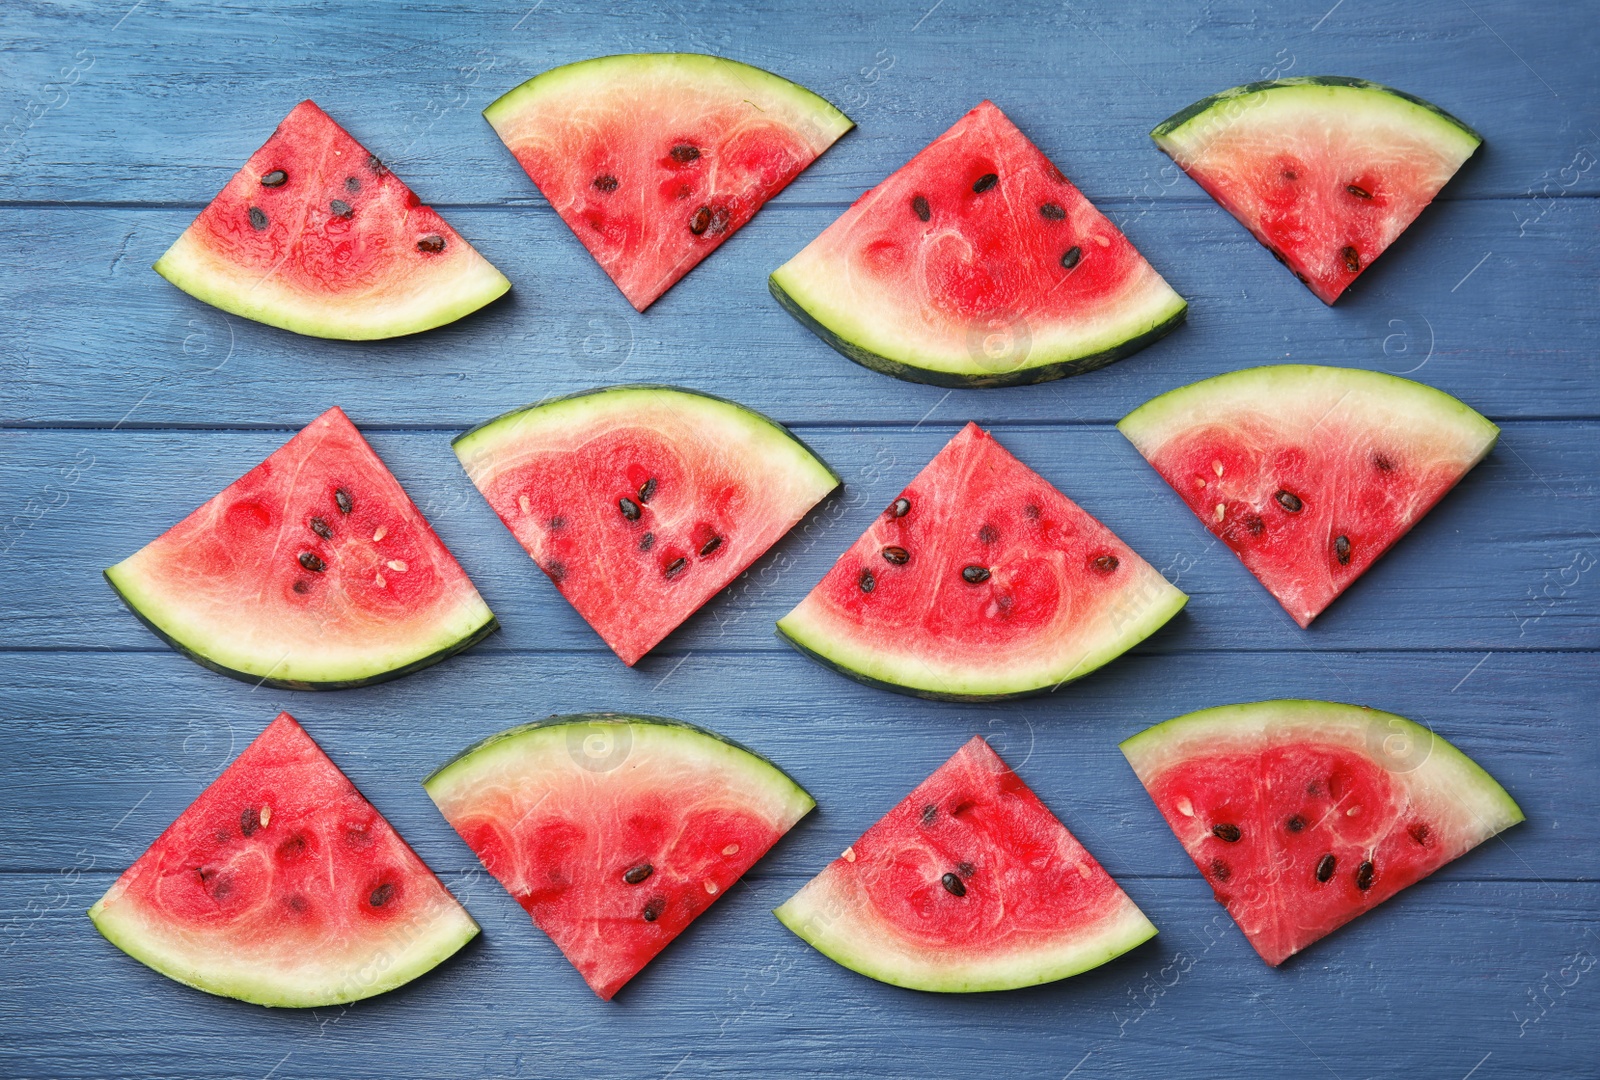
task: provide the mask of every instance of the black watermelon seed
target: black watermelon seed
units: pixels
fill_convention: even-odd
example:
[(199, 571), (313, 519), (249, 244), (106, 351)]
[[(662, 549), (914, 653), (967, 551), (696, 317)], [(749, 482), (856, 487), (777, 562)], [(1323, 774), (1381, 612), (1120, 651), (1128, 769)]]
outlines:
[(973, 184), (972, 189), (974, 193), (981, 193), (985, 192), (994, 186), (998, 180), (997, 174), (993, 173), (987, 173), (982, 176)]
[(1120, 564), (1116, 556), (1108, 554), (1103, 554), (1095, 558), (1091, 564), (1095, 570), (1104, 573), (1110, 573), (1115, 571)]
[(1298, 179), (1298, 174), (1295, 170), (1282, 170), (1282, 178), (1289, 181), (1294, 181)]
[(1380, 453), (1374, 455), (1373, 460), (1374, 467), (1383, 472), (1393, 471), (1395, 467), (1394, 463), (1390, 458)]
[(305, 594), (308, 590), (310, 585), (303, 579), (295, 581), (292, 587), (296, 593)]
[(1352, 183), (1346, 186), (1347, 192), (1358, 198), (1366, 200), (1370, 200), (1372, 197), (1371, 193), (1356, 184)]
[(334, 498), (340, 512), (344, 514), (348, 514), (352, 511), (353, 505), (353, 501), (349, 493), (344, 489), (340, 488), (334, 490)]
[(1358, 252), (1353, 246), (1345, 246), (1340, 252), (1345, 270), (1353, 274), (1358, 272), (1362, 268)]
[(671, 149), (670, 155), (674, 161), (680, 164), (688, 164), (700, 158), (701, 154), (700, 148), (687, 144), (678, 144)]
[(667, 566), (664, 571), (665, 576), (670, 579), (683, 571), (687, 565), (687, 559), (683, 557), (679, 557)]
[(280, 187), (287, 182), (287, 175), (285, 171), (281, 169), (275, 169), (270, 171), (261, 177), (260, 182), (262, 186), (272, 188)]
[(1264, 520), (1258, 515), (1250, 514), (1243, 520), (1246, 528), (1252, 536), (1258, 536), (1264, 531)]
[(418, 240), (416, 246), (418, 251), (431, 254), (435, 254), (444, 250), (446, 246), (446, 240), (439, 234), (430, 234)]
[(689, 229), (691, 233), (697, 236), (704, 234), (707, 230), (711, 223), (711, 211), (709, 207), (703, 205), (694, 212), (689, 222)]
[(638, 503), (643, 504), (648, 503), (656, 492), (658, 484), (656, 478), (649, 478), (638, 490)]
[(1358, 866), (1355, 877), (1355, 882), (1359, 890), (1366, 891), (1372, 886), (1376, 868), (1371, 860), (1365, 860)]
[(643, 552), (647, 552), (653, 547), (655, 540), (653, 532), (647, 532), (641, 539), (639, 545), (639, 550)]
[(956, 867), (957, 873), (963, 877), (971, 878), (975, 871), (973, 865), (967, 862), (959, 862)]
[(1047, 202), (1041, 205), (1040, 210), (1041, 215), (1046, 219), (1056, 221), (1063, 220), (1066, 216), (1063, 208), (1057, 204), (1051, 202)]
[(292, 896), (285, 902), (292, 912), (303, 913), (308, 907), (307, 902), (302, 896)]
[(975, 565), (969, 565), (962, 570), (962, 577), (969, 584), (980, 584), (989, 579), (991, 575), (990, 570), (984, 567)]
[(337, 199), (330, 201), (330, 208), (333, 214), (342, 218), (348, 218), (352, 216), (353, 212), (352, 207), (346, 202), (342, 200)]
[(305, 569), (312, 572), (321, 572), (325, 570), (326, 566), (325, 562), (315, 554), (310, 552), (302, 552), (298, 557), (299, 564)]
[(869, 594), (874, 591), (876, 584), (875, 578), (869, 569), (863, 569), (860, 574), (858, 580), (858, 586), (863, 593)]
[(924, 826), (931, 825), (935, 819), (937, 814), (937, 807), (933, 804), (927, 804), (922, 808), (921, 815), (921, 822)]
[(905, 548), (891, 545), (882, 548), (881, 554), (884, 559), (894, 565), (905, 565), (909, 560), (909, 554)]
[(306, 848), (306, 841), (304, 836), (297, 834), (290, 837), (279, 844), (276, 850), (277, 857), (285, 860), (295, 858), (303, 854)]
[(1041, 512), (1040, 508), (1034, 504), (1027, 504), (1024, 508), (1024, 512), (1025, 516), (1031, 519), (1039, 519)]
[(964, 897), (967, 891), (966, 886), (956, 874), (948, 872), (941, 877), (941, 883), (948, 893), (956, 897)]
[(1214, 826), (1212, 830), (1213, 835), (1222, 840), (1229, 843), (1236, 843), (1242, 838), (1242, 832), (1238, 826), (1230, 823), (1223, 823)]
[(1408, 833), (1413, 840), (1420, 845), (1427, 846), (1430, 835), (1430, 829), (1425, 823), (1419, 823), (1408, 827)]
[(1306, 823), (1303, 818), (1298, 815), (1290, 816), (1286, 824), (1288, 831), (1297, 833), (1301, 831), (1305, 828)]
[(993, 544), (998, 538), (998, 532), (991, 524), (984, 524), (977, 533), (979, 541), (986, 544)]
[(331, 529), (324, 518), (314, 516), (310, 519), (309, 526), (312, 531), (324, 539), (332, 539), (332, 533)]
[(391, 900), (395, 892), (395, 886), (390, 883), (383, 883), (376, 887), (369, 896), (369, 904), (374, 907), (382, 907)]
[(1219, 858), (1214, 858), (1210, 864), (1210, 868), (1214, 877), (1221, 882), (1225, 882), (1229, 880), (1231, 876), (1231, 869), (1225, 861)]
[(930, 221), (931, 217), (931, 208), (927, 200), (924, 196), (918, 195), (913, 198), (912, 203), (912, 208), (914, 212), (921, 221), (926, 222)]
[(385, 175), (388, 171), (386, 165), (375, 155), (369, 154), (367, 164), (369, 169), (375, 174), (379, 176)]
[(1330, 853), (1324, 855), (1318, 863), (1315, 872), (1316, 880), (1321, 883), (1325, 883), (1330, 880), (1336, 867), (1336, 857)]
[(1299, 513), (1303, 507), (1303, 502), (1299, 497), (1285, 490), (1280, 490), (1275, 494), (1275, 499), (1284, 510), (1290, 513)]
[(899, 518), (903, 517), (909, 512), (910, 506), (909, 500), (904, 497), (898, 497), (890, 506), (890, 512), (894, 517)]
[(1060, 263), (1062, 267), (1069, 270), (1075, 268), (1081, 260), (1082, 254), (1081, 248), (1075, 245), (1067, 250), (1061, 258)]
[(702, 558), (710, 555), (720, 547), (722, 543), (722, 538), (718, 536), (713, 536), (700, 549), (699, 554)]
[(554, 531), (558, 531), (566, 527), (567, 521), (564, 516), (555, 516), (550, 519), (549, 526), (550, 530)]
[(624, 873), (623, 878), (624, 882), (630, 885), (637, 885), (648, 879), (653, 874), (653, 866), (647, 862), (633, 866)]
[(648, 901), (643, 910), (643, 918), (648, 922), (653, 922), (657, 920), (665, 907), (666, 901), (664, 897), (657, 895)]
[(607, 174), (596, 177), (593, 181), (593, 186), (602, 193), (610, 193), (616, 190), (619, 185), (617, 178), (611, 175)]
[(626, 497), (623, 497), (618, 500), (618, 505), (619, 509), (625, 518), (630, 522), (637, 521), (641, 515), (641, 510), (638, 504)]
[(562, 583), (567, 575), (567, 569), (564, 563), (559, 561), (555, 561), (543, 568), (552, 581), (558, 585)]
[(258, 809), (253, 807), (246, 807), (240, 813), (240, 823), (241, 831), (245, 837), (251, 836), (260, 826), (260, 813)]
[(345, 181), (345, 186), (346, 190), (352, 193), (359, 191), (361, 186), (360, 180), (356, 177), (352, 175), (347, 177)]
[(1347, 536), (1342, 535), (1335, 538), (1334, 543), (1334, 551), (1339, 565), (1348, 565), (1351, 557), (1351, 543)]
[(265, 230), (269, 223), (268, 218), (264, 211), (256, 207), (250, 207), (248, 215), (252, 227), (258, 231)]

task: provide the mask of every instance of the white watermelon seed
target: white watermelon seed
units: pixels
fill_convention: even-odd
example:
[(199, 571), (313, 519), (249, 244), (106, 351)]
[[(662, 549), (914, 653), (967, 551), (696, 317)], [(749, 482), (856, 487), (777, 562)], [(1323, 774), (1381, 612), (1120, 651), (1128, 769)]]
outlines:
[(386, 564), (388, 568), (396, 572), (404, 572), (408, 569), (408, 565), (404, 560), (395, 559), (389, 560)]
[(265, 827), (270, 823), (271, 817), (271, 807), (265, 805), (260, 809), (259, 816), (259, 820), (261, 827)]
[(1180, 797), (1175, 804), (1180, 813), (1187, 817), (1194, 817), (1194, 810), (1192, 802), (1187, 797)]
[(1216, 476), (1221, 477), (1224, 472), (1224, 467), (1220, 460), (1214, 460), (1212, 463), (1212, 468)]
[(703, 882), (705, 890), (709, 895), (714, 895), (717, 893), (718, 889), (717, 885), (711, 880), (707, 880)]
[(856, 860), (856, 856), (852, 846), (847, 848), (842, 852), (841, 857), (846, 861), (852, 863)]
[(722, 854), (725, 856), (731, 856), (737, 854), (740, 849), (740, 845), (736, 843), (725, 846), (722, 850)]
[(1225, 504), (1219, 502), (1215, 508), (1215, 514), (1216, 520), (1220, 522), (1225, 519), (1226, 509)]
[(382, 541), (387, 534), (387, 526), (380, 525), (375, 531), (372, 538), (374, 542)]
[(531, 504), (528, 497), (525, 493), (524, 495), (519, 496), (519, 506), (523, 513), (531, 513)]

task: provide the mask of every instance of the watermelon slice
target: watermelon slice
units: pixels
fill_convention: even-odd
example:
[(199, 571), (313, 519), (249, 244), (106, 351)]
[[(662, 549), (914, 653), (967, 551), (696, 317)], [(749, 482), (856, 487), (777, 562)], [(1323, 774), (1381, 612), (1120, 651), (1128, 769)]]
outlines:
[(608, 1000), (722, 895), (815, 804), (808, 794), (768, 761), (709, 732), (674, 720), (604, 713), (561, 716), (509, 730), (473, 746), (430, 776), (423, 784), (447, 820), (602, 999)]
[(1173, 831), (1256, 951), (1273, 966), (1524, 818), (1520, 809), (1500, 785), (1460, 751), (1428, 729), (1388, 713), (1330, 702), (1281, 700), (1206, 709), (1154, 726), (1122, 743), (1121, 748)]
[(1482, 143), (1482, 137), (1458, 119), (1422, 99), (1374, 83), (1342, 77), (1295, 77), (1237, 87), (1201, 100), (1162, 122), (1151, 133), (1157, 145), (1245, 226), (1321, 300), (1330, 305), (1399, 236)]
[(1174, 329), (1185, 317), (1186, 305), (1132, 245), (998, 108), (986, 100), (891, 176), (865, 194), (800, 253), (772, 274), (768, 285), (779, 303), (836, 349), (859, 364), (909, 380), (951, 387), (996, 386), (1039, 382), (1098, 368), (1135, 352)]
[(841, 965), (883, 982), (924, 991), (955, 992), (1004, 990), (1054, 981), (1097, 967), (1156, 935), (1156, 929), (1111, 877), (982, 738), (976, 736), (775, 912), (785, 926)]
[(249, 682), (293, 689), (335, 689), (382, 681), (426, 667), (476, 643), (495, 629), (498, 623), (466, 575), (386, 467), (338, 407), (324, 413), (255, 468), (134, 555), (104, 572), (129, 609), (169, 644), (208, 668)]
[(370, 803), (359, 792), (292, 717), (283, 712), (172, 824), (88, 912), (100, 932), (121, 950), (174, 980), (207, 992), (269, 1006), (312, 1007), (349, 1002), (391, 990), (431, 970), (479, 933), (475, 922)]
[(525, 82), (491, 104), (483, 114), (548, 201), (637, 310), (643, 310), (749, 220), (758, 210), (854, 125), (844, 114), (810, 91), (763, 70), (718, 57), (689, 54), (642, 54), (609, 56), (559, 67)]
[(1385, 374), (1353, 369), (1284, 365), (1233, 372), (1171, 391), (1139, 407), (1117, 425), (1123, 433), (1219, 539), (1226, 543), (1302, 628), (1306, 626), (1435, 505), (1494, 446), (1499, 428), (1459, 401), (1433, 388)]
[(181, 290), (225, 311), (309, 336), (348, 339), (387, 338), (433, 328), (457, 320), (507, 292), (509, 281), (358, 142), (310, 100), (301, 102), (153, 267)]
[(1013, 456), (977, 425), (969, 423), (909, 484), (799, 605), (777, 623), (780, 634), (800, 651), (853, 678), (899, 692), (939, 700), (990, 700), (1044, 692), (1090, 673), (1150, 635), (1181, 609), (1188, 598), (1105, 527)]
[(590, 391), (507, 413), (458, 437), (452, 444), (474, 484), (556, 587), (626, 664), (631, 666), (761, 555), (840, 482), (837, 475), (786, 429), (758, 413), (728, 401), (668, 386), (630, 385)]

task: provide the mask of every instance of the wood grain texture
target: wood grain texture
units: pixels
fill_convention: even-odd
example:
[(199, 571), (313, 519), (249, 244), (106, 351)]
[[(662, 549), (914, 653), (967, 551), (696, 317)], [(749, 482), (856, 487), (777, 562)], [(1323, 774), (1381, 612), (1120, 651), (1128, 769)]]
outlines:
[[(219, 0), (23, 0), (0, 7), (0, 487), (0, 1076), (265, 1077), (1149, 1077), (1593, 1077), (1600, 1052), (1600, 743), (1593, 704), (1600, 689), (1600, 253), (1600, 22), (1586, 1), (1428, 0), (1413, 4), (1214, 0), (977, 4), (968, 0), (733, 4), (722, 0), (234, 4)], [(824, 347), (770, 301), (764, 279), (856, 198), (984, 97), (992, 98), (1112, 217), (1191, 304), (1188, 324), (1152, 348), (1099, 372), (1041, 387), (951, 392), (876, 376)], [(82, 911), (280, 708), (290, 709), (461, 897), (485, 931), (463, 954), (403, 990), (345, 1009), (282, 1013), (208, 997), (164, 980), (99, 939)], [(967, 419), (978, 421), (1190, 593), (1188, 609), (1126, 658), (1044, 698), (981, 706), (917, 702), (854, 684), (790, 651), (771, 628), (883, 506)], [(481, 735), (545, 714), (601, 707), (675, 715), (764, 751), (816, 795), (820, 807), (612, 1004), (599, 1002), (441, 820), (417, 781)], [(121, 607), (99, 573), (164, 530), (334, 403), (354, 417), (480, 586), (504, 628), (473, 651), (394, 684), (322, 695), (258, 689), (210, 673), (166, 649)], [(1283, 966), (1271, 971), (1247, 948), (1139, 787), (1115, 743), (1151, 723), (1211, 704), (1288, 695), (1358, 701), (1423, 720), (1502, 780), (1530, 819)], [(635, 669), (623, 668), (548, 584), (466, 481), (447, 444), (464, 427), (540, 397), (621, 381), (667, 381), (730, 396), (790, 424), (845, 477), (846, 487)], [(1455, 394), (1504, 427), (1495, 453), (1307, 632), (1299, 630), (1110, 426), (1153, 394), (1224, 371), (1287, 359), (1403, 373)], [(1163, 933), (1122, 960), (1052, 987), (967, 998), (901, 992), (842, 970), (791, 936), (767, 913), (973, 733), (986, 735), (1146, 909)], [(497, 94), (556, 63), (643, 49), (717, 52), (772, 69), (830, 98), (860, 125), (645, 315), (632, 312), (477, 115)], [(309, 340), (220, 314), (177, 291), (147, 268), (297, 101), (313, 96), (510, 276), (512, 295), (453, 326), (411, 339), (362, 345)], [(1487, 145), (1337, 308), (1323, 307), (1152, 146), (1149, 127), (1204, 94), (1265, 76), (1360, 75), (1428, 97), (1483, 131)]]

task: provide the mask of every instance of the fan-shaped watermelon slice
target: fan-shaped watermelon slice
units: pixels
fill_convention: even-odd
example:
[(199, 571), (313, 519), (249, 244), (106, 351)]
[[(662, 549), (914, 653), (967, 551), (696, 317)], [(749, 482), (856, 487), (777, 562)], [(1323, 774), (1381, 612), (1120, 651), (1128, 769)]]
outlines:
[(1159, 724), (1120, 744), (1123, 752), (1189, 855), (1260, 956), (1273, 966), (1524, 818), (1520, 809), (1502, 787), (1460, 751), (1428, 729), (1392, 714), (1330, 702), (1285, 700), (1212, 708)]
[(786, 429), (756, 412), (718, 398), (665, 386), (631, 385), (586, 392), (507, 413), (456, 438), (454, 448), (475, 485), (548, 577), (621, 659), (630, 666), (742, 572), (839, 483), (839, 477)]
[(839, 110), (804, 88), (758, 68), (717, 57), (691, 54), (639, 54), (609, 56), (559, 67), (527, 81), (490, 105), (483, 114), (539, 189), (636, 309), (645, 309), (740, 227), (854, 124)]
[(211, 993), (271, 1006), (312, 1007), (354, 1001), (398, 987), (436, 967), (478, 933), (477, 925), (449, 892), (291, 716), (284, 712), (214, 781), (89, 910), (100, 932), (121, 950), (175, 980)]
[(1119, 422), (1123, 433), (1219, 539), (1227, 545), (1301, 626), (1305, 627), (1435, 505), (1494, 446), (1499, 428), (1455, 398), (1422, 384), (1370, 371), (1284, 364), (1235, 372), (1176, 389), (1143, 405)]
[(1013, 456), (977, 425), (968, 423), (911, 482), (798, 606), (777, 623), (780, 634), (799, 650), (853, 678), (899, 692), (943, 700), (986, 700), (1044, 692), (1088, 674), (1149, 636), (1180, 610), (1188, 598), (1105, 527)]
[(1133, 246), (998, 108), (986, 100), (881, 184), (867, 192), (799, 254), (771, 275), (770, 289), (781, 304), (837, 350), (858, 363), (908, 380), (957, 387), (1034, 383), (1094, 369), (1131, 354), (1174, 329), (1184, 318), (1187, 306)]
[(975, 737), (774, 913), (787, 927), (836, 962), (879, 981), (925, 991), (958, 992), (1004, 990), (1058, 980), (1098, 966), (1156, 935), (1156, 929), (1111, 877), (982, 738)]
[(1327, 304), (1331, 304), (1403, 232), (1482, 143), (1482, 137), (1458, 119), (1422, 99), (1374, 83), (1342, 77), (1297, 77), (1240, 86), (1201, 100), (1159, 124), (1150, 134), (1159, 146)]
[(601, 998), (608, 1000), (727, 890), (815, 805), (808, 794), (767, 760), (697, 727), (657, 717), (586, 714), (557, 717), (505, 731), (470, 748), (426, 779), (424, 786), (448, 821)]
[(312, 101), (299, 104), (153, 268), (183, 291), (226, 311), (309, 336), (349, 339), (388, 338), (441, 326), (480, 308), (508, 290), (510, 282), (401, 181)]
[(496, 628), (496, 620), (466, 575), (386, 467), (338, 407), (323, 414), (255, 468), (134, 555), (104, 572), (129, 609), (167, 642), (206, 667), (249, 682), (293, 689), (333, 689), (383, 681), (426, 667), (476, 643)]

